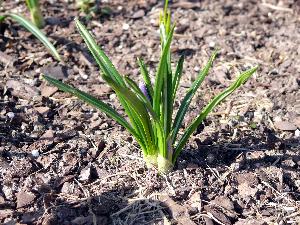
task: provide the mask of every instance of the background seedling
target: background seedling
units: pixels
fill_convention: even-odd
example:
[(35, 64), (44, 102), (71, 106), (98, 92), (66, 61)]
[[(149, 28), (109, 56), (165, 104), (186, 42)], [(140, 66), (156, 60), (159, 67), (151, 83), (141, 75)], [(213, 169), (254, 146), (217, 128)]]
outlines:
[(45, 22), (42, 14), (40, 9), (39, 2), (38, 0), (26, 0), (26, 3), (28, 8), (30, 12), (32, 23), (36, 25), (39, 28), (43, 28), (45, 26)]
[(14, 13), (7, 13), (3, 15), (0, 15), (0, 23), (2, 23), (5, 19), (9, 18), (15, 21), (30, 32), (31, 33), (39, 40), (40, 40), (49, 51), (56, 59), (60, 61), (60, 56), (56, 49), (53, 45), (38, 27), (37, 27), (32, 23), (22, 16)]

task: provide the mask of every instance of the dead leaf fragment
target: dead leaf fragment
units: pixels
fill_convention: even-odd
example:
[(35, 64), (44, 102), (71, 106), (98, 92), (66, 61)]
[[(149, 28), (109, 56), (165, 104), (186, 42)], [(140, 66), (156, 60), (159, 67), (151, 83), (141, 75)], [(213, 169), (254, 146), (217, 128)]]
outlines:
[(206, 210), (208, 215), (212, 218), (219, 223), (226, 225), (230, 225), (232, 224), (228, 217), (222, 212), (216, 208), (210, 205), (208, 205), (203, 208)]
[(274, 125), (277, 129), (285, 131), (295, 131), (297, 128), (297, 126), (290, 122), (286, 121), (278, 121), (274, 122)]
[(21, 82), (17, 80), (8, 80), (6, 83), (6, 88), (11, 91), (11, 92), (13, 96), (21, 98), (21, 99), (30, 100), (35, 96), (39, 96), (40, 95), (39, 90), (35, 87), (29, 85), (25, 83)]
[(171, 213), (174, 219), (176, 219), (178, 223), (178, 225), (196, 225), (196, 223), (195, 223), (191, 220), (187, 211), (187, 208), (178, 204), (172, 199), (169, 196), (165, 195), (161, 195), (160, 197), (159, 195), (159, 200), (164, 204)]
[(33, 203), (36, 197), (33, 193), (24, 191), (19, 191), (21, 192), (18, 192), (16, 196), (17, 198), (17, 208), (21, 208), (29, 205)]

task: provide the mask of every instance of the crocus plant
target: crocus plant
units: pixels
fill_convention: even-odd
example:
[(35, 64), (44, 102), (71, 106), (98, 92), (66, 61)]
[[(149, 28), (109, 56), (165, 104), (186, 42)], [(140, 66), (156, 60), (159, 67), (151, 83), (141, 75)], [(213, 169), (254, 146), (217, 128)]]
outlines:
[(127, 118), (120, 114), (107, 104), (100, 100), (88, 94), (59, 81), (49, 76), (43, 75), (46, 80), (60, 89), (75, 96), (100, 110), (124, 127), (132, 134), (142, 150), (144, 159), (149, 166), (154, 166), (162, 173), (167, 173), (171, 171), (178, 157), (189, 138), (210, 112), (223, 100), (241, 85), (245, 83), (248, 79), (257, 69), (257, 67), (252, 68), (240, 74), (234, 83), (221, 93), (214, 97), (208, 104), (183, 132), (181, 136), (178, 134), (192, 99), (200, 85), (208, 73), (218, 52), (213, 52), (207, 63), (198, 75), (195, 81), (188, 90), (177, 111), (173, 108), (179, 83), (183, 73), (183, 64), (184, 60), (183, 55), (178, 61), (175, 69), (173, 70), (171, 64), (171, 54), (170, 47), (174, 32), (174, 25), (171, 24), (171, 18), (170, 11), (167, 10), (167, 2), (166, 0), (164, 10), (161, 14), (160, 19), (161, 55), (155, 77), (155, 83), (152, 84), (147, 67), (141, 59), (137, 59), (144, 82), (139, 85), (128, 76), (122, 76), (117, 70), (107, 56), (97, 44), (92, 36), (80, 21), (75, 19), (76, 25), (85, 42), (100, 68), (102, 77), (115, 92), (122, 106), (124, 107)]

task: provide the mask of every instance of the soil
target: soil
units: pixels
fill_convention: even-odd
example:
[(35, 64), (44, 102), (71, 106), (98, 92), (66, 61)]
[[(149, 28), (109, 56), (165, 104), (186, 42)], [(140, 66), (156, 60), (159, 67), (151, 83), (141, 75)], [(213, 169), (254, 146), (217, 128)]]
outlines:
[[(267, 1), (245, 0), (199, 1), (175, 0), (170, 3), (173, 19), (178, 23), (172, 49), (174, 63), (183, 53), (185, 57), (184, 73), (176, 103), (178, 105), (200, 69), (205, 63), (214, 48), (219, 47), (220, 52), (212, 70), (195, 97), (185, 125), (194, 118), (211, 98), (230, 84), (240, 72), (254, 65), (259, 65), (259, 70), (248, 82), (219, 106), (193, 135), (180, 156), (173, 172), (167, 175), (160, 175), (153, 169), (147, 169), (138, 146), (126, 130), (101, 113), (71, 96), (61, 92), (41, 79), (41, 72), (51, 75), (92, 94), (122, 111), (115, 95), (99, 76), (99, 70), (89, 53), (74, 25), (73, 19), (78, 16), (95, 35), (96, 39), (122, 74), (127, 74), (135, 80), (141, 79), (136, 61), (137, 56), (143, 58), (154, 75), (159, 57), (158, 15), (163, 6), (161, 1), (156, 0), (104, 1), (100, 2), (101, 13), (84, 14), (75, 7), (74, 1), (40, 1), (47, 25), (43, 30), (55, 45), (63, 58), (63, 62), (57, 62), (34, 37), (13, 21), (7, 20), (0, 27), (0, 185), (0, 224), (7, 224), (77, 225), (84, 224), (116, 225), (139, 224), (182, 224), (186, 225), (203, 224), (236, 224), (300, 224), (300, 72), (300, 0)], [(13, 11), (29, 16), (22, 1), (4, 1), (0, 12)]]

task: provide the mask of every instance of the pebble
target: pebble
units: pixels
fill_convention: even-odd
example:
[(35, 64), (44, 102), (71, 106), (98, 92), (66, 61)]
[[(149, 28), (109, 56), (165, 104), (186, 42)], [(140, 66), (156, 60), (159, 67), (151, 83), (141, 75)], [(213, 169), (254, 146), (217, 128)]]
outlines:
[(116, 94), (112, 93), (114, 94), (112, 94), (108, 97), (112, 100), (114, 100), (116, 98)]
[(131, 16), (131, 18), (136, 19), (141, 18), (145, 15), (145, 11), (141, 9), (137, 11)]
[(39, 157), (39, 151), (37, 150), (32, 150), (32, 152), (31, 153), (33, 157)]
[(45, 97), (49, 97), (53, 95), (54, 93), (58, 91), (58, 88), (51, 86), (43, 86), (45, 87), (41, 88), (41, 95)]
[(300, 130), (298, 129), (296, 129), (295, 133), (295, 137), (300, 137)]
[(6, 114), (9, 119), (13, 119), (15, 116), (15, 114), (13, 112), (9, 112)]
[(62, 79), (60, 80), (66, 79), (69, 75), (69, 71), (66, 66), (56, 65), (53, 63), (51, 64), (47, 64), (49, 65), (45, 66), (41, 69), (41, 73), (45, 74), (46, 75), (50, 76), (57, 79)]
[(210, 48), (214, 48), (216, 45), (216, 43), (212, 41), (210, 43), (209, 41), (209, 46)]
[(199, 72), (200, 71), (200, 67), (196, 66), (195, 65), (194, 70), (195, 72)]
[(123, 30), (128, 30), (130, 26), (128, 25), (130, 24), (124, 23), (122, 27)]
[(297, 129), (297, 125), (296, 127), (294, 124), (287, 121), (275, 121), (274, 124), (275, 127), (280, 130), (287, 131), (293, 131)]

